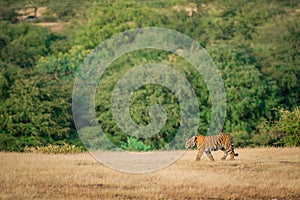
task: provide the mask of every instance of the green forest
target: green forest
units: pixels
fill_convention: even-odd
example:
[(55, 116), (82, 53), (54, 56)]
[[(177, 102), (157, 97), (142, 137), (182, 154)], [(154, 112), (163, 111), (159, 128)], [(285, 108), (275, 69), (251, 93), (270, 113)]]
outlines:
[[(137, 28), (150, 27), (161, 27), (177, 31), (186, 35), (197, 41), (210, 55), (221, 74), (225, 88), (227, 105), (224, 132), (231, 133), (237, 147), (274, 146), (300, 146), (300, 2), (296, 0), (253, 1), (189, 0), (154, 0), (148, 1), (124, 0), (75, 0), (71, 1), (29, 0), (0, 0), (0, 151), (24, 151), (29, 148), (35, 148), (52, 145), (77, 147), (84, 149), (75, 127), (72, 111), (72, 94), (75, 77), (86, 57), (102, 42), (118, 33)], [(158, 134), (146, 139), (130, 137), (119, 128), (112, 114), (111, 107), (112, 90), (120, 77), (135, 66), (147, 63), (161, 63), (170, 66), (185, 76), (197, 95), (200, 113), (198, 134), (206, 134), (211, 118), (211, 102), (208, 89), (204, 80), (186, 60), (170, 52), (152, 49), (144, 49), (131, 52), (116, 59), (106, 71), (98, 85), (95, 100), (95, 109), (98, 122), (105, 134), (114, 144), (123, 149), (139, 151), (161, 149), (173, 138), (180, 124), (180, 104), (177, 98), (165, 87), (153, 84), (144, 86), (135, 91), (130, 100), (130, 115), (137, 125), (145, 126), (150, 123), (149, 108), (154, 104), (162, 105), (166, 111), (168, 121)]]

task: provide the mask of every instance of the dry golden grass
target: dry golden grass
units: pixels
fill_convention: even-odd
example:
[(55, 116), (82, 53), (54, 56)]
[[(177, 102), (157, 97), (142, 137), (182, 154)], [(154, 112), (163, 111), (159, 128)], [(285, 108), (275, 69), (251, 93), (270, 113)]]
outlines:
[(1, 164), (0, 169), (0, 199), (300, 199), (300, 148), (259, 148), (255, 149), (235, 149), (241, 155), (234, 161), (219, 161), (222, 152), (212, 152), (217, 162), (211, 162), (205, 159), (198, 162), (194, 161), (195, 151), (190, 151), (170, 166), (162, 170), (146, 174), (131, 174), (115, 171), (95, 161), (89, 154), (61, 155), (50, 155), (30, 153), (0, 153)]

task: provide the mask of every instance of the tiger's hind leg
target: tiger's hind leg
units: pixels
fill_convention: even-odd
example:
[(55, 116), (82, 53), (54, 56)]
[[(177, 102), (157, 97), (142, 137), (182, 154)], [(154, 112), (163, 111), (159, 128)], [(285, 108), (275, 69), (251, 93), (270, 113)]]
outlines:
[(230, 160), (234, 160), (234, 157), (238, 157), (240, 155), (237, 153), (235, 153), (234, 149), (234, 145), (232, 137), (231, 139), (231, 143), (230, 156)]
[(234, 160), (234, 153), (233, 150), (230, 154), (230, 160)]
[(235, 160), (234, 157), (238, 157), (239, 155), (239, 154), (234, 152), (233, 150), (230, 154), (230, 160)]
[(226, 160), (227, 156), (228, 156), (228, 152), (225, 150), (223, 150), (224, 154), (224, 156), (220, 159), (222, 160)]

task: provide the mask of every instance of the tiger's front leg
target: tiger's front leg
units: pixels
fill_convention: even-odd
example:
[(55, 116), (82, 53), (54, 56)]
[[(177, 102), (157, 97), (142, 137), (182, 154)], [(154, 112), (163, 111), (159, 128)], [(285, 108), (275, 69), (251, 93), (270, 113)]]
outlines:
[(195, 161), (199, 161), (204, 151), (203, 147), (201, 147), (196, 150), (198, 150), (197, 154), (195, 158)]

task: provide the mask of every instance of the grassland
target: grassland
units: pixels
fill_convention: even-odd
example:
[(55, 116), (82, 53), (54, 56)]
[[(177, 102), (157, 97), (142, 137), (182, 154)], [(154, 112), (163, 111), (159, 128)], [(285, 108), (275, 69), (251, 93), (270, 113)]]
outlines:
[(213, 152), (217, 162), (211, 162), (205, 158), (199, 162), (194, 162), (195, 151), (188, 151), (178, 160), (168, 167), (152, 173), (142, 174), (130, 174), (116, 171), (100, 164), (87, 153), (70, 155), (49, 155), (33, 153), (0, 153), (0, 199), (300, 199), (300, 148), (256, 148), (254, 149), (235, 149), (241, 155), (234, 161), (219, 161), (222, 152)]

